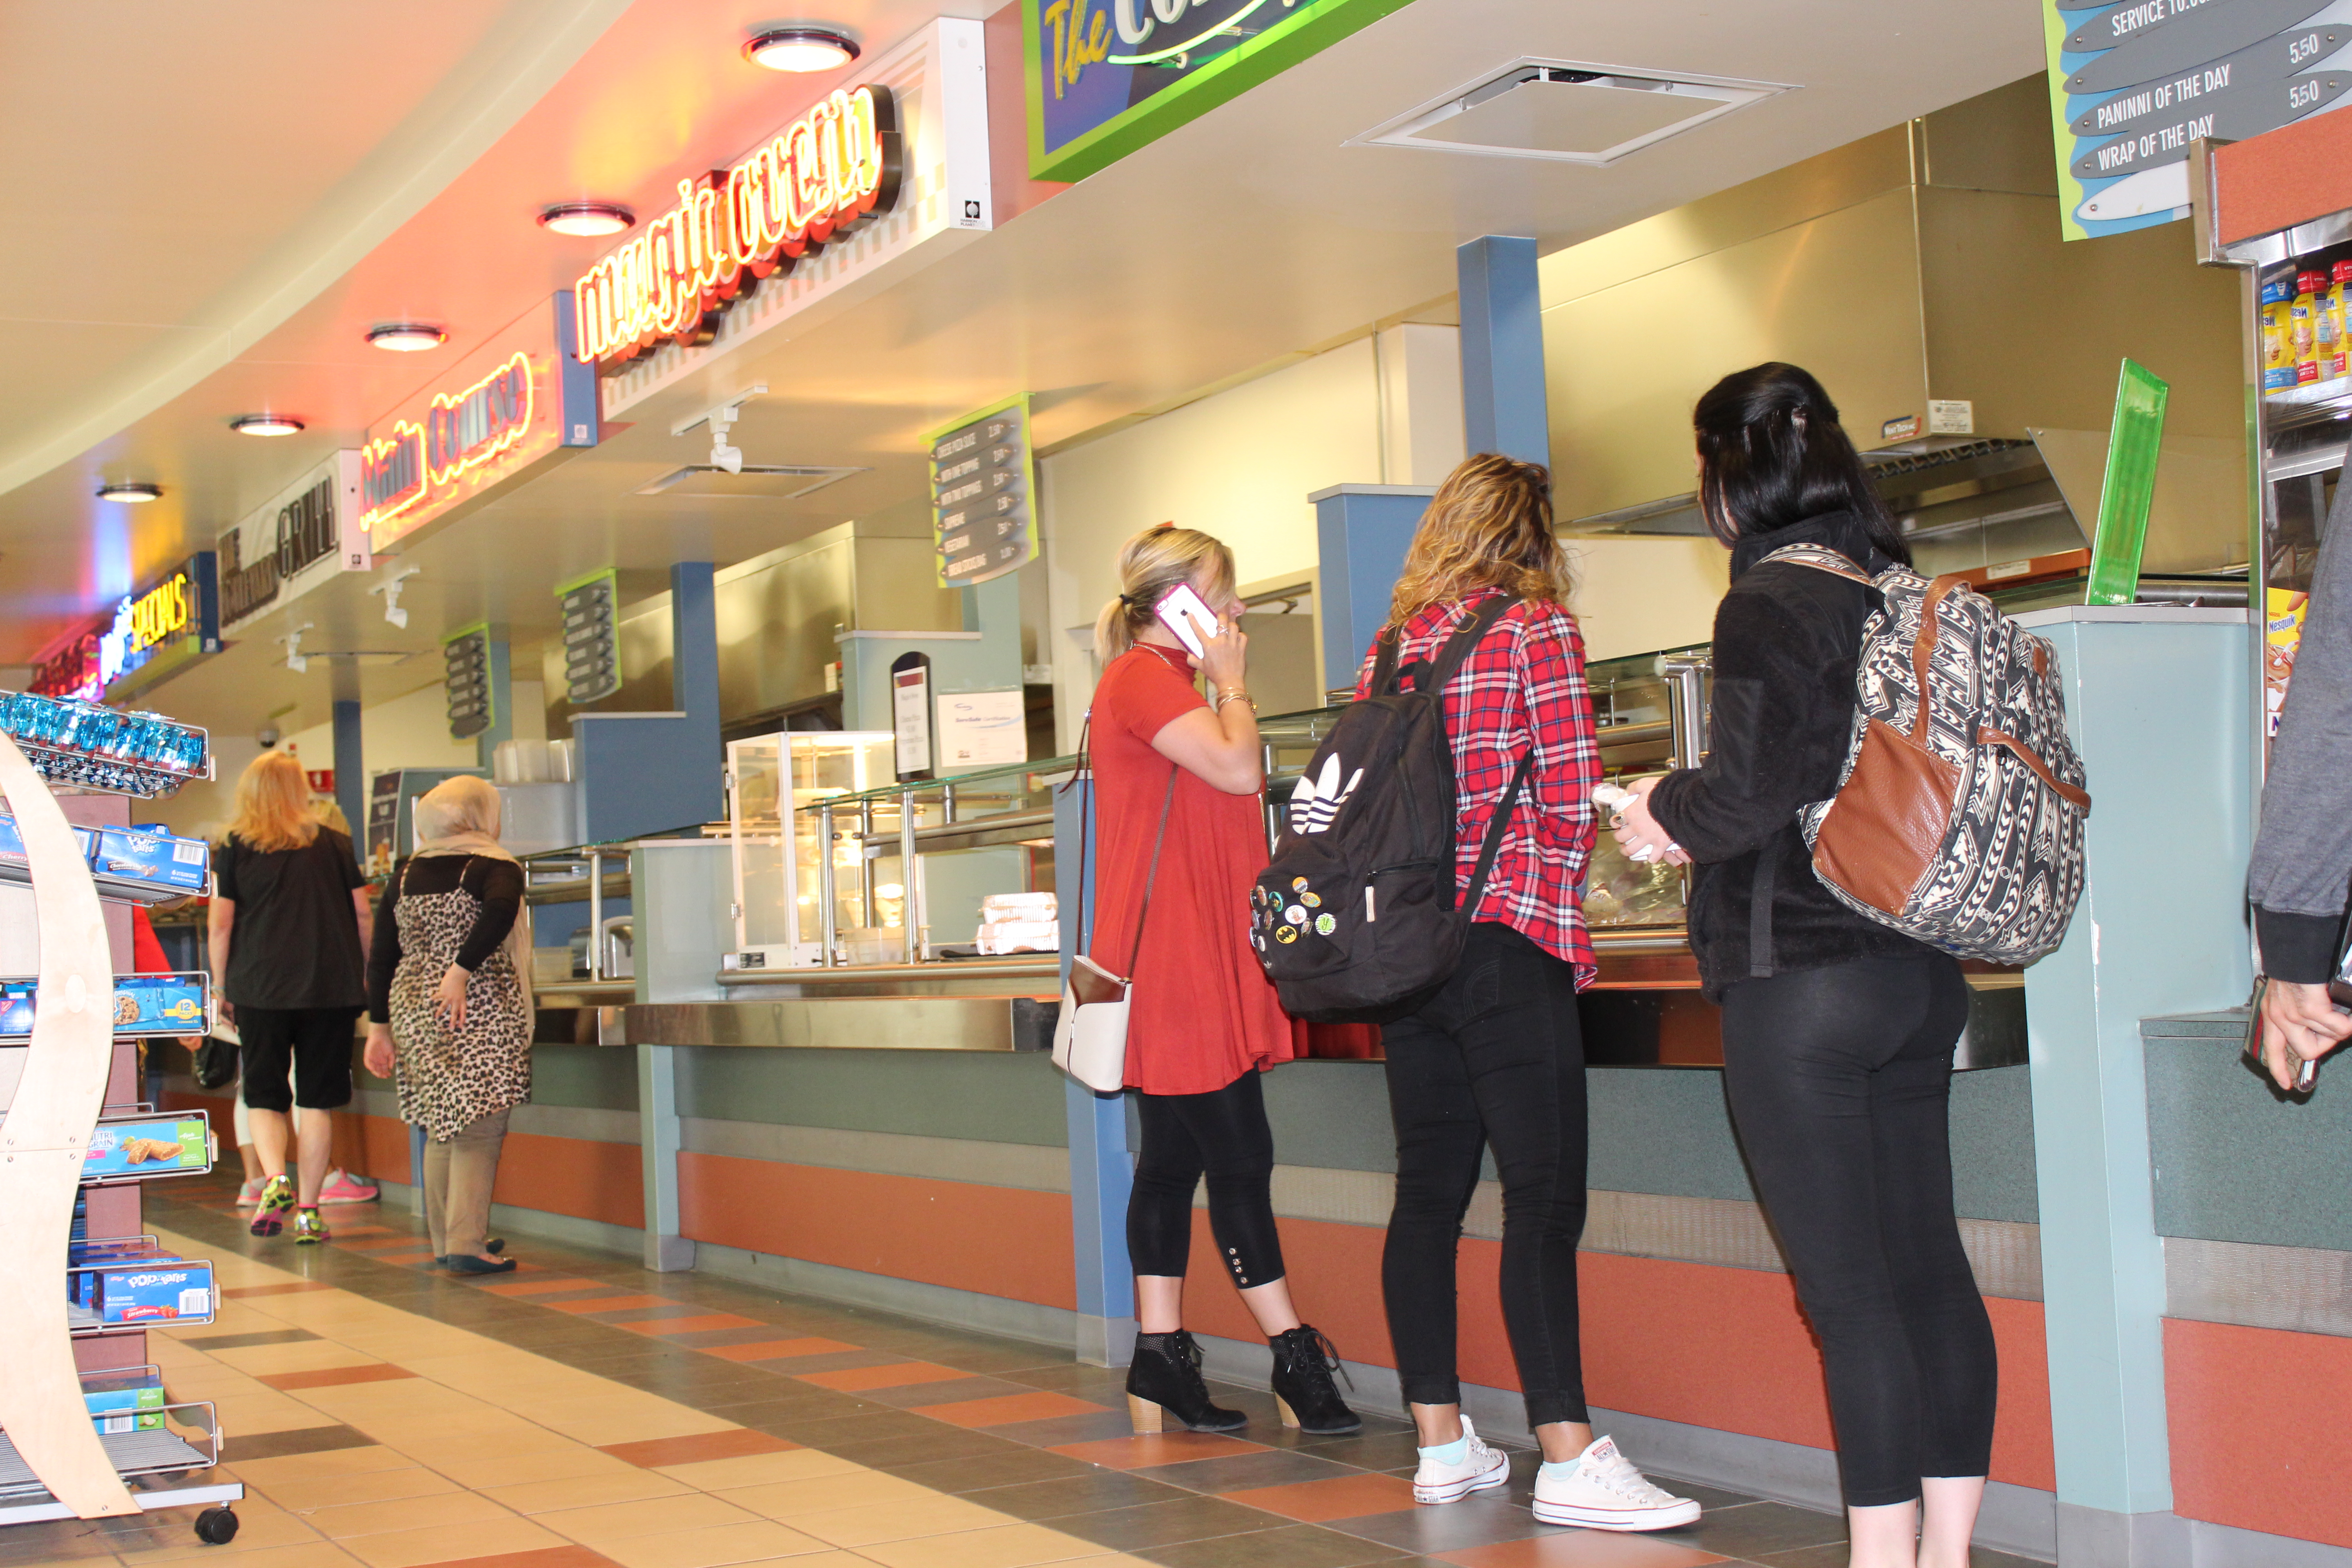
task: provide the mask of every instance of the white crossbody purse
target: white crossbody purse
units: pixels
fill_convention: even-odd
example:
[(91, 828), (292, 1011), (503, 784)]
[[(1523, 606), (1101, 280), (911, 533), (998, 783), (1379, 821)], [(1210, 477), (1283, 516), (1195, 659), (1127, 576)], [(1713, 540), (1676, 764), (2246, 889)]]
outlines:
[[(1052, 1052), (1054, 1064), (1096, 1094), (1116, 1094), (1125, 1088), (1129, 1007), (1134, 972), (1175, 788), (1177, 766), (1171, 763), (1167, 792), (1125, 975), (1112, 973), (1084, 954), (1074, 955), (1061, 1000)], [(1081, 875), (1088, 870), (1082, 817)]]

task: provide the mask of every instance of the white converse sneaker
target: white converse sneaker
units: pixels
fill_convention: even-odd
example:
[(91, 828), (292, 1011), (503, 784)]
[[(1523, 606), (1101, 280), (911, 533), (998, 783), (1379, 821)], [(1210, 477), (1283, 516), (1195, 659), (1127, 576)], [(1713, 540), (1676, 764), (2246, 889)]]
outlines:
[(1509, 1480), (1509, 1463), (1507, 1456), (1492, 1448), (1476, 1436), (1470, 1417), (1465, 1415), (1460, 1417), (1465, 1444), (1464, 1457), (1459, 1463), (1448, 1464), (1436, 1459), (1427, 1448), (1421, 1451), (1420, 1464), (1413, 1479), (1413, 1492), (1417, 1503), (1440, 1504), (1459, 1500), (1475, 1490), (1504, 1487)]
[(1666, 1529), (1696, 1522), (1702, 1513), (1696, 1501), (1676, 1497), (1652, 1484), (1618, 1449), (1612, 1439), (1602, 1436), (1582, 1452), (1570, 1475), (1555, 1477), (1549, 1465), (1538, 1471), (1533, 1508), (1536, 1518), (1543, 1522), (1622, 1531), (1643, 1531)]

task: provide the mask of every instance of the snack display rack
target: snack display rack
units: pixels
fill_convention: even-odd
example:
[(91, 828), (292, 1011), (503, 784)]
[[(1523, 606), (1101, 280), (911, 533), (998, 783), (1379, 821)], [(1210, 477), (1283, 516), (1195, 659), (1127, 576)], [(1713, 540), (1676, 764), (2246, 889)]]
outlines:
[[(102, 1431), (85, 1395), (81, 1366), (115, 1373), (144, 1361), (143, 1320), (95, 1323), (68, 1299), (68, 1276), (99, 1271), (68, 1257), (77, 1203), (87, 1192), (90, 1229), (100, 1228), (99, 1194), (108, 1187), (151, 1179), (134, 1170), (90, 1179), (84, 1166), (110, 1143), (100, 1131), (156, 1114), (148, 1107), (106, 1103), (119, 1047), (114, 1028), (114, 961), (102, 902), (161, 902), (153, 891), (110, 886), (98, 877), (45, 775), (82, 790), (152, 798), (211, 772), (133, 765), (94, 768), (89, 757), (0, 731), (0, 789), (24, 847), (21, 867), (0, 863), (0, 880), (30, 884), (39, 946), (34, 1011), (21, 1073), (0, 1117), (0, 1342), (8, 1346), (6, 1375), (0, 1377), (0, 1525), (73, 1519), (92, 1520), (196, 1506), (195, 1534), (212, 1545), (233, 1538), (243, 1484), (208, 1475), (219, 1466), (223, 1436), (210, 1403), (164, 1403), (152, 1425), (136, 1420), (128, 1430)], [(211, 1167), (215, 1144), (207, 1124), (199, 1160), (181, 1160), (155, 1174), (189, 1174)], [(109, 1199), (110, 1238), (136, 1242), (139, 1225), (123, 1221), (125, 1197)], [(208, 1288), (201, 1309), (173, 1321), (209, 1321), (217, 1293)], [(78, 1360), (77, 1349), (110, 1339), (114, 1355)], [(24, 973), (26, 955), (0, 953), (0, 968)]]

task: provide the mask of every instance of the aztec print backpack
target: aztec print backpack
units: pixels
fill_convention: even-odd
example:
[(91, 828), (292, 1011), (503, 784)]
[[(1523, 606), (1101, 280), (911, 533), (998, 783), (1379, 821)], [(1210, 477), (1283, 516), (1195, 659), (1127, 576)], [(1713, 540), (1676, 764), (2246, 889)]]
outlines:
[(1884, 602), (1864, 625), (1853, 735), (1837, 795), (1800, 809), (1799, 818), (1822, 882), (1859, 913), (1959, 958), (2025, 965), (2053, 951), (2063, 939), (2084, 883), (2084, 825), (2091, 807), (2084, 767), (2067, 735), (2063, 691), (2053, 675), (2051, 645), (2020, 627), (1956, 575), (1928, 579), (1900, 564), (1871, 577), (1838, 552), (1799, 543), (1765, 556), (1831, 573), (1876, 589)]

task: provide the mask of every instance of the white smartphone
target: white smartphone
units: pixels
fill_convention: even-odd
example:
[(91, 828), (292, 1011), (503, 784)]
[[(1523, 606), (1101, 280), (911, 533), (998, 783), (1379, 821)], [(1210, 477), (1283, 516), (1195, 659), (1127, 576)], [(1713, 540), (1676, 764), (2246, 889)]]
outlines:
[(1204, 654), (1204, 637), (1218, 636), (1219, 619), (1193, 588), (1181, 583), (1164, 594), (1154, 607), (1156, 616), (1197, 659)]

